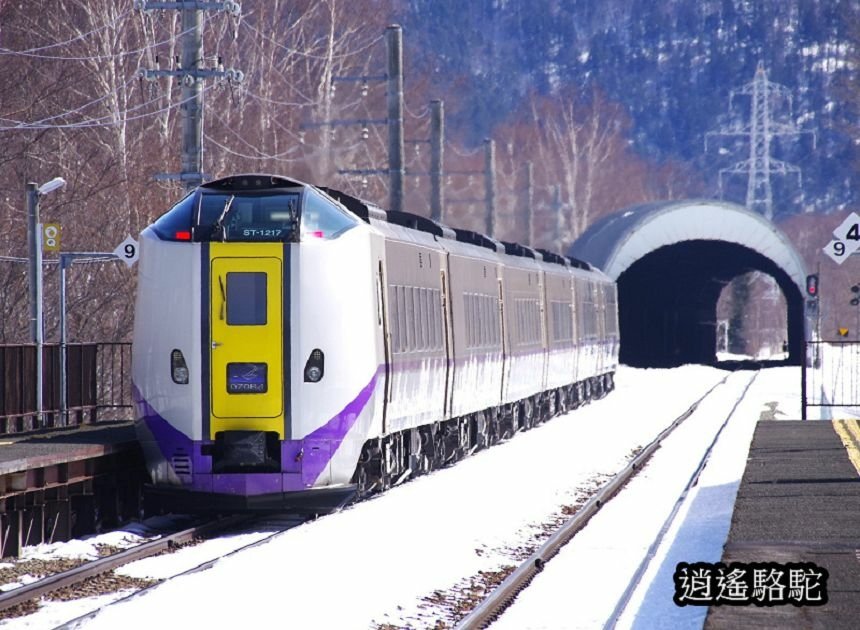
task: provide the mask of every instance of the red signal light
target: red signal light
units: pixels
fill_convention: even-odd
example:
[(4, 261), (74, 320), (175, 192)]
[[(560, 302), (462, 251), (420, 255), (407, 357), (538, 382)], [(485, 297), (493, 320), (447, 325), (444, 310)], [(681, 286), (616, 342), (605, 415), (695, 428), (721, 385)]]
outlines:
[(182, 241), (191, 241), (191, 231), (178, 231), (174, 233), (176, 239)]
[(818, 297), (818, 274), (812, 274), (807, 276), (806, 281), (806, 290), (808, 294), (812, 297)]

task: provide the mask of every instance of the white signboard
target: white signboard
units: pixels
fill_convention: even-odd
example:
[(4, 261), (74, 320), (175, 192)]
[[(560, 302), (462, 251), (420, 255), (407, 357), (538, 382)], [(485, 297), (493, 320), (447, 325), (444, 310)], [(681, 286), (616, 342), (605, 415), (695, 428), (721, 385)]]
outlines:
[(838, 264), (840, 264), (852, 254), (860, 248), (860, 216), (853, 211), (833, 232), (835, 239), (823, 248), (824, 253)]
[(139, 259), (139, 247), (138, 242), (129, 235), (113, 252), (114, 255), (125, 263), (129, 268)]
[(834, 237), (838, 240), (849, 240), (855, 243), (860, 243), (860, 215), (853, 211), (833, 232)]
[(823, 252), (838, 264), (842, 264), (856, 248), (850, 250), (846, 243), (851, 243), (851, 241), (848, 242), (834, 239), (827, 244), (823, 249)]

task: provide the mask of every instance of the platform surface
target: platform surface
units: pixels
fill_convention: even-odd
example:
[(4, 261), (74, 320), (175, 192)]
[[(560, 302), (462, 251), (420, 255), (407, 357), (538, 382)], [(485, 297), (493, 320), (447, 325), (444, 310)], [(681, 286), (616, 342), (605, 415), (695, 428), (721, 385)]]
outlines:
[(827, 603), (822, 606), (785, 604), (772, 606), (750, 604), (741, 606), (730, 605), (710, 606), (705, 625), (706, 630), (745, 628), (792, 628), (855, 629), (860, 627), (860, 474), (850, 460), (848, 451), (830, 421), (762, 421), (757, 425), (734, 508), (730, 532), (722, 556), (722, 563), (812, 563), (827, 570)]
[(0, 436), (0, 474), (5, 474), (105, 455), (131, 449), (137, 448), (134, 426), (132, 422), (122, 422), (79, 426), (63, 430), (57, 430), (5, 436)]

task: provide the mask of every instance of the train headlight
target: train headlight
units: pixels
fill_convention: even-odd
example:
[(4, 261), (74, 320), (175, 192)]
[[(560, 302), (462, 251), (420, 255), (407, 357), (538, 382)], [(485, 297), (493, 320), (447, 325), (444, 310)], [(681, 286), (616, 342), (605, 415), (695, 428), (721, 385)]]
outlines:
[(182, 352), (178, 348), (171, 351), (171, 377), (175, 384), (188, 384), (189, 380), (189, 371)]
[(304, 381), (307, 382), (315, 383), (321, 380), (324, 374), (324, 353), (319, 349), (314, 349), (311, 353), (306, 363), (304, 370)]

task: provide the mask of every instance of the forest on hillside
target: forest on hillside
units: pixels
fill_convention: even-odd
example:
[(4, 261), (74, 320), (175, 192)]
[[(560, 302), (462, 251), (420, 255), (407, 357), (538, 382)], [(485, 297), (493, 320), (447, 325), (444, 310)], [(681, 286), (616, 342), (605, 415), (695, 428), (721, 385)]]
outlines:
[[(445, 221), (455, 226), (483, 230), (483, 141), (490, 137), (496, 144), (497, 237), (523, 241), (527, 238), (522, 190), (525, 164), (534, 164), (535, 246), (564, 250), (595, 219), (626, 206), (647, 201), (717, 195), (717, 172), (744, 158), (742, 141), (706, 152), (705, 135), (749, 114), (731, 92), (750, 81), (760, 60), (768, 66), (770, 78), (794, 94), (792, 124), (809, 135), (774, 142), (774, 154), (804, 171), (800, 188), (775, 184), (778, 223), (791, 235), (812, 266), (828, 237), (824, 228), (853, 206), (856, 187), (856, 32), (853, 25), (859, 2), (750, 3), (745, 0), (670, 1), (656, 6), (644, 0), (478, 0), (466, 3), (449, 0), (244, 0), (240, 16), (205, 11), (201, 68), (242, 70), (244, 80), (207, 79), (204, 84), (203, 170), (209, 178), (250, 171), (276, 173), (350, 192), (386, 207), (388, 192), (387, 165), (386, 91), (386, 26), (403, 25), (405, 82), (406, 210), (428, 216), (429, 102), (441, 98), (446, 111)], [(0, 343), (27, 340), (26, 267), (17, 260), (27, 255), (24, 185), (63, 176), (68, 186), (42, 199), (42, 220), (62, 224), (62, 251), (110, 251), (129, 234), (135, 235), (185, 193), (180, 183), (155, 180), (156, 174), (178, 172), (182, 107), (179, 77), (144, 78), (141, 69), (177, 69), (182, 37), (178, 10), (140, 11), (133, 0), (0, 0), (0, 165), (0, 212), (8, 225), (0, 234)], [(127, 339), (131, 328), (135, 276), (122, 265), (100, 264), (74, 266), (69, 276), (69, 323), (72, 340)], [(56, 304), (46, 306), (46, 338), (57, 339)], [(45, 296), (56, 295), (56, 265), (47, 265)], [(724, 194), (741, 194), (746, 183), (736, 181)], [(809, 220), (832, 212), (826, 221)]]

